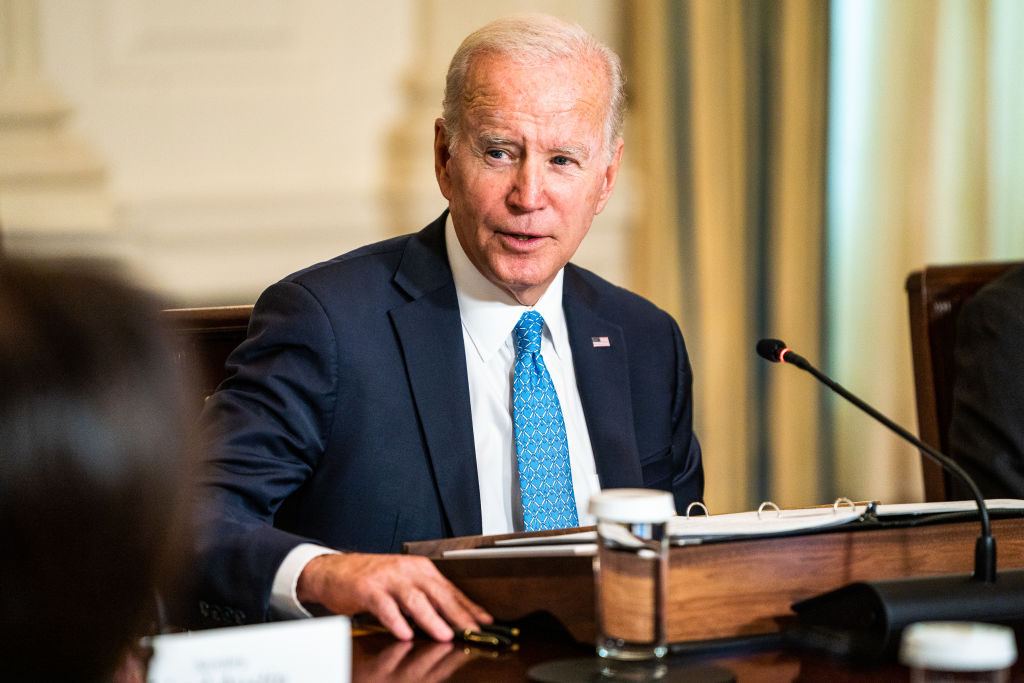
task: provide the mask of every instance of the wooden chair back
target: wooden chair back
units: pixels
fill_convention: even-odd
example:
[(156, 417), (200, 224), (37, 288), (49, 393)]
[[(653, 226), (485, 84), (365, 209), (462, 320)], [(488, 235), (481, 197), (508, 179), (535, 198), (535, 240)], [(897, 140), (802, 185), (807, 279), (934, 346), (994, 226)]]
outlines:
[[(909, 307), (910, 330), (919, 434), (921, 439), (941, 452), (948, 453), (955, 373), (954, 357), (957, 322), (961, 308), (979, 289), (1020, 262), (1000, 262), (929, 266), (909, 274), (905, 284)], [(947, 479), (943, 470), (926, 456), (921, 455), (926, 501), (946, 501)]]
[(226, 376), (225, 362), (229, 354), (245, 339), (253, 305), (168, 309), (161, 312), (161, 320), (171, 335), (176, 360), (196, 392), (196, 401), (193, 407), (198, 411), (206, 397), (212, 393)]

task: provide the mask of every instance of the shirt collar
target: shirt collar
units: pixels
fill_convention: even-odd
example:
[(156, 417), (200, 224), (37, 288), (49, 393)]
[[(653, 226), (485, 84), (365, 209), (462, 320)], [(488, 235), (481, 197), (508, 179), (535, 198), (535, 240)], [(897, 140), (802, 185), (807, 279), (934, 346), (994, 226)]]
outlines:
[(486, 362), (506, 344), (511, 345), (511, 333), (523, 312), (536, 309), (546, 322), (544, 334), (552, 343), (556, 354), (561, 358), (567, 358), (569, 353), (568, 335), (562, 303), (564, 268), (559, 270), (554, 279), (535, 306), (531, 307), (521, 305), (507, 292), (491, 282), (479, 272), (462, 249), (449, 214), (446, 220), (446, 250), (456, 288), (462, 323), (466, 332), (482, 361)]

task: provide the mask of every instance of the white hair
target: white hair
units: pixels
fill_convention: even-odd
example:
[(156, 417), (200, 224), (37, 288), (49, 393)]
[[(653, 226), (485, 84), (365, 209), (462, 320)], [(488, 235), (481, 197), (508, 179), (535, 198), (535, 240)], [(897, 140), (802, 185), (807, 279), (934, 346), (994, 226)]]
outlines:
[(473, 58), (482, 54), (497, 54), (523, 64), (544, 63), (563, 58), (596, 59), (603, 65), (607, 78), (609, 97), (604, 129), (606, 155), (610, 158), (622, 133), (625, 111), (624, 77), (619, 57), (613, 50), (597, 40), (578, 25), (545, 14), (522, 14), (498, 19), (471, 33), (462, 43), (453, 56), (447, 73), (443, 104), (443, 117), (449, 152), (453, 152), (460, 139), (464, 96), (469, 66)]

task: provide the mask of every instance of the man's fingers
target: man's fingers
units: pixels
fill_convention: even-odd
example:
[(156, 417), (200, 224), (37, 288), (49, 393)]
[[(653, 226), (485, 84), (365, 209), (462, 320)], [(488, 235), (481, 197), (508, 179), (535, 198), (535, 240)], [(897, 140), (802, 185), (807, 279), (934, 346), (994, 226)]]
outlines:
[(467, 597), (445, 578), (438, 573), (438, 581), (430, 584), (428, 594), (432, 603), (447, 621), (459, 630), (468, 629), (478, 630), (481, 623), (490, 623), (494, 620), (485, 610)]
[(403, 591), (399, 600), (404, 612), (411, 617), (424, 631), (436, 640), (447, 640), (454, 636), (453, 630), (477, 629), (479, 623), (475, 615), (479, 612), (483, 615), (485, 622), (490, 622), (490, 617), (461, 593), (450, 581), (441, 574), (434, 564), (425, 558), (406, 557), (407, 562), (402, 577), (409, 581), (407, 589)]
[(467, 597), (459, 590), (455, 589), (453, 598), (453, 602), (460, 605), (478, 624), (489, 624), (493, 622), (493, 617), (482, 607)]
[(438, 612), (434, 604), (419, 587), (404, 592), (400, 602), (405, 613), (416, 622), (418, 626), (432, 638), (439, 641), (447, 641), (452, 639), (454, 635), (452, 628)]
[(482, 623), (492, 623), (492, 617), (444, 577), (432, 562), (424, 557), (358, 554), (354, 553), (322, 556), (311, 560), (301, 575), (297, 591), (301, 600), (320, 603), (335, 612), (350, 614), (366, 610), (375, 615), (380, 623), (400, 639), (407, 640), (414, 636), (409, 619), (435, 640), (446, 641), (453, 639), (453, 630), (476, 629)]
[(385, 593), (380, 593), (371, 597), (369, 608), (370, 612), (376, 616), (379, 622), (397, 638), (401, 640), (411, 640), (414, 634), (413, 630), (405, 619), (399, 606), (391, 596)]

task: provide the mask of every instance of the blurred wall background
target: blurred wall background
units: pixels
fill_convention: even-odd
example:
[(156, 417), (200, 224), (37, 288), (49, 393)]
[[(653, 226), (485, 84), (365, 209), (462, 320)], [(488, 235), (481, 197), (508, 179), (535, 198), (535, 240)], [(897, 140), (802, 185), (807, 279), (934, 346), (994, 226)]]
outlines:
[(1024, 134), (1021, 127), (1024, 6), (1015, 0), (383, 0), (373, 3), (301, 0), (0, 0), (0, 239), (7, 253), (85, 255), (107, 260), (178, 307), (246, 303), (282, 275), (371, 241), (419, 229), (445, 207), (433, 177), (431, 143), (448, 59), (465, 34), (502, 13), (540, 9), (578, 22), (619, 51), (626, 65), (630, 105), (624, 166), (615, 195), (574, 260), (651, 298), (679, 319), (695, 365), (697, 425), (705, 453), (708, 501), (714, 513), (748, 509), (769, 498), (784, 506), (825, 503), (840, 495), (897, 502), (921, 498), (918, 455), (849, 406), (837, 403), (804, 374), (754, 358), (753, 343), (761, 336), (780, 336), (850, 389), (914, 429), (913, 396), (903, 279), (925, 263), (1024, 258)]
[[(454, 3), (401, 0), (361, 3), (330, 0), (104, 0), (2, 0), (8, 94), (5, 110), (22, 108), (18, 134), (46, 136), (33, 147), (28, 139), (5, 155), (8, 181), (0, 190), (0, 222), (9, 251), (62, 252), (80, 251), (111, 257), (180, 306), (249, 302), (269, 283), (294, 270), (382, 237), (418, 230), (445, 207), (433, 179), (432, 140), (448, 58), (466, 33), (497, 15), (532, 3)], [(618, 18), (608, 2), (545, 3), (616, 43)], [(621, 227), (628, 202), (611, 221)], [(601, 252), (617, 254), (616, 244)]]

